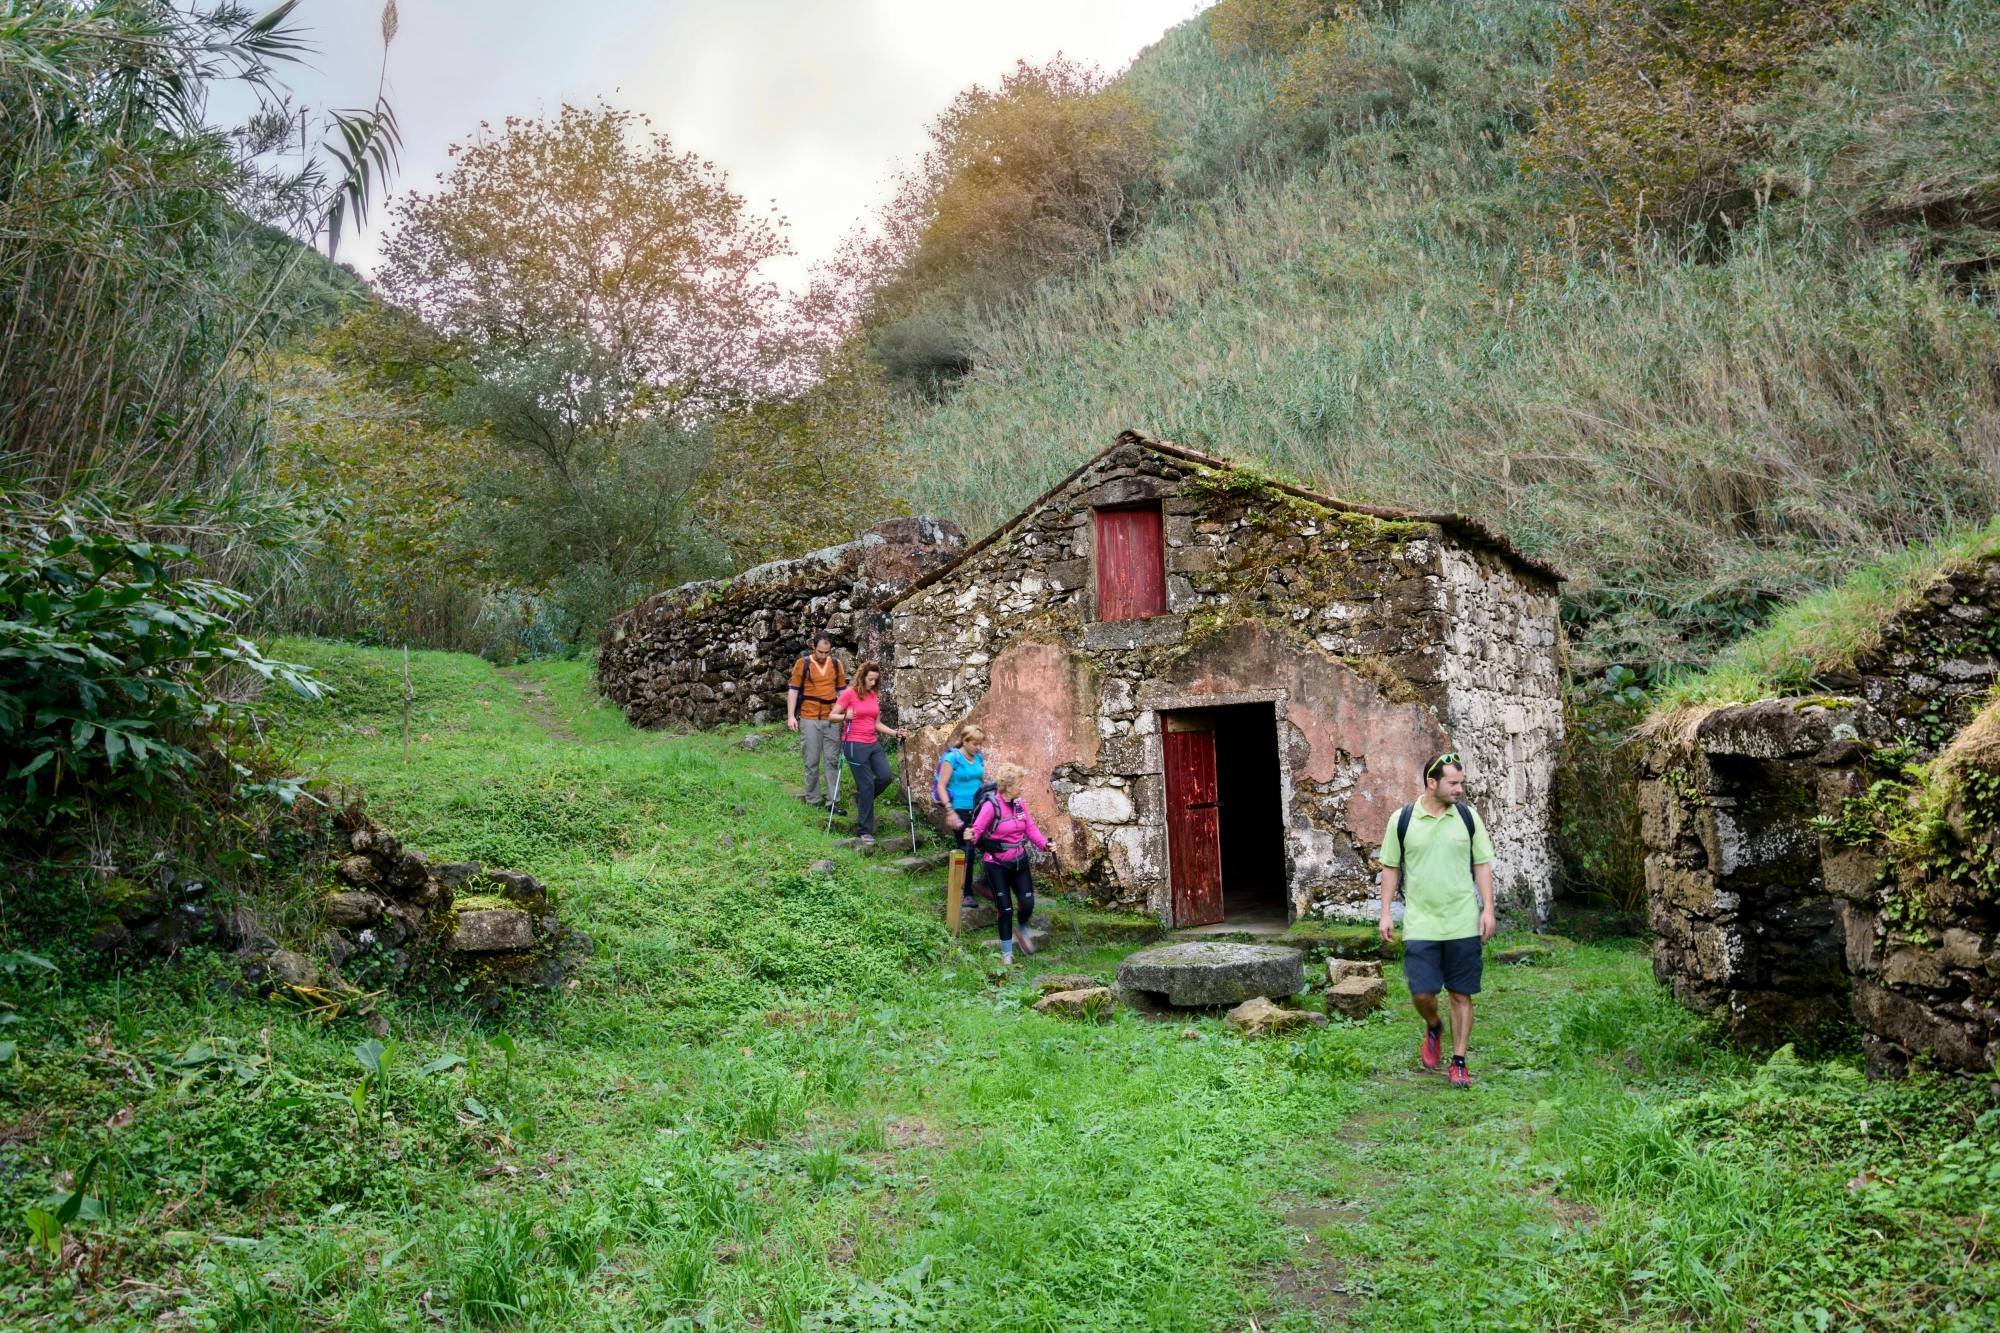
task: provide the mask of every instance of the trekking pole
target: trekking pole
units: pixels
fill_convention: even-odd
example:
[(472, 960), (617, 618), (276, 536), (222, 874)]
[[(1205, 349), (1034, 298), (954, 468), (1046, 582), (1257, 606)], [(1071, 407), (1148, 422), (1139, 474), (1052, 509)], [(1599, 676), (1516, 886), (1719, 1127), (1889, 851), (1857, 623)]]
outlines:
[(830, 835), (831, 828), (837, 806), (838, 792), (843, 764), (841, 759), (837, 757), (831, 795), (829, 799), (827, 814), (827, 819), (824, 832)]
[(832, 786), (832, 792), (829, 802), (825, 833), (829, 835), (837, 807), (838, 791), (841, 774), (845, 759), (844, 750), (846, 741), (847, 723), (843, 722), (840, 731), (836, 760), (835, 775)]

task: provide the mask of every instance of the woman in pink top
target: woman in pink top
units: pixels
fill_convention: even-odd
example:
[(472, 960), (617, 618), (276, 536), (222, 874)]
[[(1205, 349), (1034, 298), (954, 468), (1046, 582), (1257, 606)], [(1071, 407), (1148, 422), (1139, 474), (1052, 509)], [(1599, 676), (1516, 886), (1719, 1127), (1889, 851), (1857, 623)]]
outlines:
[(876, 842), (874, 805), (877, 798), (893, 786), (894, 776), (877, 733), (900, 737), (903, 732), (880, 722), (881, 708), (878, 690), (882, 672), (876, 662), (868, 661), (855, 668), (850, 687), (840, 693), (828, 718), (841, 725), (842, 753), (852, 773), (857, 807), (857, 831), (863, 846), (872, 847)]
[[(1002, 763), (993, 770), (994, 789), (986, 796), (965, 836), (982, 855), (998, 914), (997, 927), (1004, 964), (1011, 965), (1017, 941), (1025, 952), (1034, 952), (1025, 933), (1035, 906), (1027, 847), (1030, 843), (1046, 853), (1050, 845), (1019, 796), (1027, 774), (1018, 764)], [(1018, 898), (1018, 920), (1013, 909)]]

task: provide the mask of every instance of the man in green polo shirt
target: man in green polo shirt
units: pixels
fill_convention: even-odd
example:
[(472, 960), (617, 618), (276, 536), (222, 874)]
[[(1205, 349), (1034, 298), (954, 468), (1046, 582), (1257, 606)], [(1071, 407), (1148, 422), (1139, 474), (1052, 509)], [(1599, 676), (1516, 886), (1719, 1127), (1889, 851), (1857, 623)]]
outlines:
[(1423, 771), (1425, 790), (1418, 800), (1390, 817), (1382, 845), (1380, 936), (1385, 944), (1393, 941), (1392, 902), (1400, 886), (1404, 895), (1404, 969), (1415, 1006), (1427, 1026), (1419, 1052), (1424, 1069), (1435, 1070), (1440, 1063), (1442, 1024), (1436, 996), (1441, 988), (1448, 992), (1453, 1043), (1449, 1077), (1452, 1086), (1469, 1090), (1471, 1081), (1465, 1060), (1473, 1018), (1473, 998), (1481, 989), (1484, 945), (1496, 929), (1491, 867), (1493, 849), (1483, 822), (1470, 805), (1463, 803), (1465, 776), (1459, 755), (1448, 752), (1430, 759)]

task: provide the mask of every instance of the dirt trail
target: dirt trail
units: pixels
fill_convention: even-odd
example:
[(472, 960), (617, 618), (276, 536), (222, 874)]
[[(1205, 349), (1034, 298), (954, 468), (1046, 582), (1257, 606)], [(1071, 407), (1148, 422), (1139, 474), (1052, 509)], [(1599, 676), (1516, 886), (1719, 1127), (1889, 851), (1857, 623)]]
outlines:
[(576, 744), (580, 740), (554, 710), (551, 704), (545, 687), (513, 669), (503, 668), (497, 673), (512, 686), (523, 707), (543, 730), (553, 739)]

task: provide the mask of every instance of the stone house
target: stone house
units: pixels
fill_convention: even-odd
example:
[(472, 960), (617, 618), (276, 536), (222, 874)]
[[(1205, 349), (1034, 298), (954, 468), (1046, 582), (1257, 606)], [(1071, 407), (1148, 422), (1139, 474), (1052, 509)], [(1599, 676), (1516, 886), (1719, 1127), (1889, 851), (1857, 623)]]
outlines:
[(1818, 675), (1815, 695), (1718, 706), (1658, 720), (1641, 757), (1640, 797), (1655, 975), (1686, 1007), (1712, 1016), (1745, 1046), (1768, 1047), (1856, 1023), (1871, 1074), (1896, 1075), (1915, 1063), (1965, 1073), (1992, 1071), (2000, 1054), (2000, 701), (2000, 554), (1949, 565), (1887, 617), (1851, 666)]
[(1222, 461), (1129, 430), (986, 538), (885, 603), (893, 628), (899, 720), (912, 728), (912, 772), (927, 773), (959, 723), (982, 724), (994, 754), (1030, 771), (1030, 802), (1068, 870), (1082, 873), (1103, 900), (1157, 915), (1170, 926), (1373, 916), (1376, 854), (1390, 815), (1419, 792), (1423, 759), (1452, 748), (1465, 755), (1469, 790), (1494, 836), (1498, 896), (1517, 916), (1543, 916), (1551, 894), (1550, 784), (1563, 732), (1557, 573), (1470, 518), (1359, 506), (1277, 483)]

